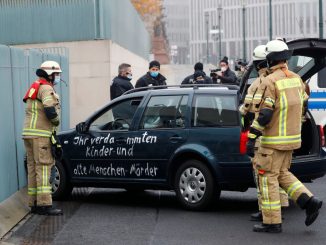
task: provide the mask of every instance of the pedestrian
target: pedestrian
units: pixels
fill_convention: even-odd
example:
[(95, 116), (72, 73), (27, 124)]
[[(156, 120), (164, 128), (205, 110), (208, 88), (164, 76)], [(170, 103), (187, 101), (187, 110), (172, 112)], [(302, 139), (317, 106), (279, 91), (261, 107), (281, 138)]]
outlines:
[(291, 164), (293, 150), (301, 147), (301, 125), (305, 102), (307, 98), (305, 91), (305, 87), (299, 75), (287, 69), (286, 61), (291, 57), (292, 53), (284, 42), (279, 40), (272, 40), (266, 44), (267, 62), (271, 73), (263, 80), (256, 93), (256, 97), (262, 96), (259, 105), (259, 117), (255, 119), (250, 128), (249, 135), (249, 140), (247, 144), (247, 154), (253, 158), (254, 152), (254, 147), (256, 139), (260, 136), (260, 145), (257, 155), (254, 159), (258, 173), (259, 185), (261, 192), (261, 196), (263, 220), (262, 224), (254, 226), (253, 231), (258, 232), (264, 232), (277, 233), (282, 232), (281, 203), (280, 204), (279, 186), (286, 190), (288, 194), (306, 213), (305, 225), (309, 226), (315, 221), (323, 202), (319, 200), (289, 171)]
[[(255, 106), (257, 104), (259, 104), (261, 98), (254, 98), (259, 86), (262, 82), (262, 81), (268, 74), (266, 55), (266, 45), (259, 45), (254, 49), (253, 54), (253, 64), (259, 75), (259, 77), (253, 81), (248, 90), (244, 102), (240, 107), (239, 110), (244, 119), (245, 124), (243, 129), (245, 130), (249, 127), (246, 125), (251, 125), (254, 119), (257, 119), (259, 115)], [(258, 172), (256, 167), (254, 158), (251, 158), (252, 163), (253, 167), (253, 174), (257, 190), (257, 196), (258, 202), (259, 212), (255, 213), (251, 215), (251, 221), (262, 221), (261, 202), (261, 192), (259, 188), (258, 181)], [(288, 207), (289, 205), (288, 196), (286, 192), (281, 188), (279, 188), (281, 207)], [(257, 151), (259, 147), (260, 143), (259, 138), (258, 138), (255, 143), (254, 155), (257, 156)], [(255, 103), (255, 99), (257, 102)]]
[(206, 84), (205, 76), (206, 78), (206, 76), (204, 72), (202, 71), (198, 71), (200, 70), (196, 71), (193, 75), (194, 82), (192, 83), (197, 84)]
[(135, 86), (137, 88), (141, 87), (154, 86), (159, 86), (166, 85), (166, 79), (160, 72), (160, 64), (158, 61), (154, 60), (149, 63), (149, 70), (145, 75), (138, 79)]
[(194, 66), (194, 74), (188, 75), (190, 76), (188, 76), (183, 80), (181, 84), (191, 84), (195, 83), (194, 75), (197, 71), (203, 72), (204, 74), (204, 80), (203, 84), (212, 84), (213, 82), (211, 78), (207, 76), (206, 75), (204, 71), (203, 70), (203, 64), (201, 62), (197, 62)]
[(60, 107), (59, 98), (53, 87), (61, 81), (60, 76), (62, 72), (59, 64), (54, 61), (45, 61), (40, 68), (35, 71), (38, 78), (31, 86), (22, 100), (26, 103), (24, 126), (22, 134), (27, 155), (28, 189), (28, 193), (29, 199), (28, 204), (32, 212), (41, 215), (62, 215), (62, 210), (52, 207), (52, 198), (51, 194), (52, 190), (50, 183), (51, 168), (56, 163), (51, 151), (51, 137), (55, 131), (60, 122)]
[(223, 84), (227, 84), (238, 85), (237, 78), (236, 74), (230, 69), (228, 61), (228, 57), (225, 56), (220, 62), (219, 64), (221, 71), (216, 72), (216, 79), (219, 79), (220, 83)]
[(131, 65), (129, 64), (123, 63), (119, 65), (118, 70), (118, 76), (117, 76), (114, 78), (110, 87), (111, 100), (112, 100), (120, 96), (124, 93), (129, 90), (134, 89), (134, 88), (131, 82), (130, 81), (132, 80), (132, 76)]
[(238, 82), (240, 83), (247, 69), (247, 67), (248, 63), (244, 61), (243, 62), (240, 58), (240, 60), (238, 60), (236, 67), (237, 74), (236, 74)]

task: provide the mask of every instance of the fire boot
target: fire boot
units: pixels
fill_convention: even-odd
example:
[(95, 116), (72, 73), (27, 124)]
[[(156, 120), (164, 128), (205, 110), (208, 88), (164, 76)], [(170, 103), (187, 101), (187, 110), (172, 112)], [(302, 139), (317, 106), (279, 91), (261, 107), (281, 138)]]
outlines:
[(305, 209), (306, 209), (306, 214), (305, 225), (308, 226), (312, 224), (317, 218), (319, 214), (319, 210), (322, 206), (322, 201), (321, 201), (314, 197), (312, 197), (308, 202)]
[(38, 210), (38, 207), (36, 206), (31, 206), (30, 208), (30, 212), (34, 214), (36, 214)]
[(259, 232), (276, 233), (281, 233), (282, 231), (282, 225), (280, 224), (262, 224), (264, 223), (258, 225), (254, 225), (253, 231), (255, 232)]
[(301, 194), (297, 200), (297, 203), (301, 208), (306, 210), (306, 217), (305, 222), (306, 226), (308, 226), (312, 224), (315, 221), (319, 214), (319, 210), (322, 206), (322, 201), (321, 201), (314, 197), (310, 197), (306, 194), (305, 193)]
[(263, 220), (262, 212), (260, 210), (259, 212), (251, 214), (250, 219), (252, 221), (257, 221), (262, 222)]
[(37, 207), (37, 214), (42, 215), (46, 215), (53, 216), (62, 215), (63, 213), (64, 212), (60, 209), (53, 208), (52, 206), (41, 206)]
[(32, 214), (36, 214), (37, 212), (37, 206), (36, 201), (35, 201), (33, 206), (30, 206), (30, 211)]

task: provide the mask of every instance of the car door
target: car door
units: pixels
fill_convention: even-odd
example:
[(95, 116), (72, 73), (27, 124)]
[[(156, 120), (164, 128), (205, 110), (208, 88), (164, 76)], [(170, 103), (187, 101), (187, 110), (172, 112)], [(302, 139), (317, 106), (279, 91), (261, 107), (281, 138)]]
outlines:
[(143, 166), (144, 169), (150, 166), (155, 169), (155, 179), (164, 181), (167, 177), (167, 165), (169, 160), (176, 150), (181, 145), (187, 140), (187, 130), (185, 129), (186, 121), (186, 115), (188, 108), (189, 95), (152, 95), (149, 99), (147, 103), (141, 118), (140, 117), (138, 128), (138, 137), (141, 138), (141, 144), (136, 144), (134, 149), (138, 152), (142, 152), (138, 156), (140, 157), (137, 166)]
[(133, 177), (131, 166), (134, 158), (138, 158), (137, 154), (134, 150), (133, 145), (129, 143), (136, 134), (132, 129), (134, 118), (141, 103), (143, 97), (138, 97), (118, 101), (94, 116), (88, 124), (89, 129), (84, 133), (75, 135), (71, 144), (71, 148), (70, 161), (72, 170), (72, 178), (76, 179), (95, 180), (101, 179), (110, 180), (128, 179)]

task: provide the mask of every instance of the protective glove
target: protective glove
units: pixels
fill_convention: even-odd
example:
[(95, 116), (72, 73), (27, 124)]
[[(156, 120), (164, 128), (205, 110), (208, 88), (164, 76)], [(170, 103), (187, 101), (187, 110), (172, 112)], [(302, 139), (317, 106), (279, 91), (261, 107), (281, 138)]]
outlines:
[(247, 150), (246, 152), (248, 156), (253, 157), (254, 157), (255, 141), (257, 140), (249, 138), (247, 143), (246, 146)]

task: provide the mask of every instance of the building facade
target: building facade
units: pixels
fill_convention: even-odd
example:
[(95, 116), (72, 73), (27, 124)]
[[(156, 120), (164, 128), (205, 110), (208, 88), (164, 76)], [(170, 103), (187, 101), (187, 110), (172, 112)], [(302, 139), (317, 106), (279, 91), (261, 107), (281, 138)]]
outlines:
[(104, 0), (58, 0), (46, 1), (32, 0), (26, 1), (14, 0), (10, 1), (0, 0), (0, 33), (6, 33), (0, 36), (0, 44), (18, 46), (25, 49), (45, 49), (60, 47), (66, 48), (69, 57), (70, 103), (70, 126), (73, 127), (78, 123), (84, 120), (99, 107), (108, 102), (110, 98), (109, 87), (113, 78), (118, 74), (118, 66), (122, 63), (131, 63), (134, 77), (132, 84), (147, 71), (151, 45), (150, 36), (141, 18), (129, 0), (110, 1)]
[(158, 60), (162, 64), (167, 64), (170, 62), (169, 51), (169, 47), (167, 39), (166, 31), (165, 26), (163, 20), (163, 0), (130, 0), (141, 17), (150, 35), (151, 39), (151, 49), (152, 59)]
[[(253, 49), (260, 44), (264, 44), (269, 41), (269, 0), (231, 0), (227, 1), (217, 0), (190, 0), (190, 32), (190, 61), (193, 63), (199, 60), (206, 62), (208, 57), (208, 62), (215, 64), (219, 59), (225, 55), (232, 61), (239, 58), (245, 58), (250, 61)], [(319, 15), (318, 0), (272, 0), (272, 38), (283, 37), (288, 40), (306, 37), (319, 37)], [(211, 35), (213, 29), (221, 30), (221, 40)], [(245, 26), (245, 36), (243, 32), (243, 26)], [(325, 23), (324, 25), (324, 34), (325, 32)], [(244, 46), (246, 47), (244, 52)]]
[(164, 22), (166, 25), (167, 37), (169, 42), (170, 48), (171, 63), (178, 64), (188, 64), (190, 56), (189, 51), (189, 24), (190, 20), (189, 9), (189, 0), (177, 0), (179, 1), (171, 0), (163, 0), (164, 18)]

